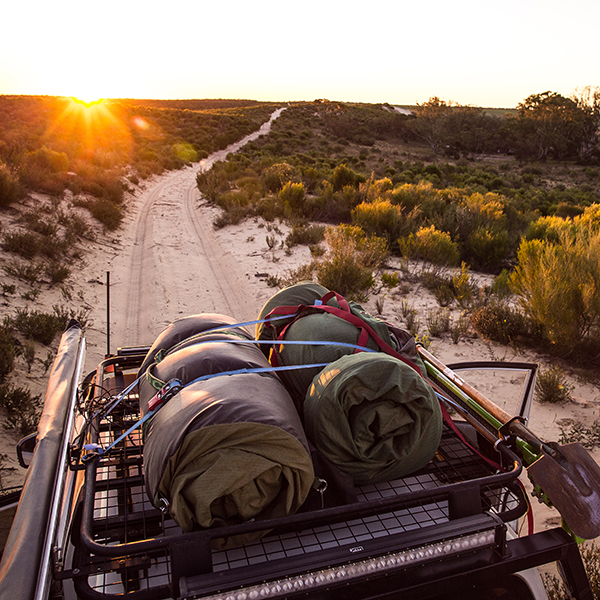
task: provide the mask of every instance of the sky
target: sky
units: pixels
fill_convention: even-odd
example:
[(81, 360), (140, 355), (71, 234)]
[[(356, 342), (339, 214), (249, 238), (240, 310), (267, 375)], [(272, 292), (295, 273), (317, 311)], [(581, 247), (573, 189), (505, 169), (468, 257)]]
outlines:
[(22, 0), (3, 3), (0, 14), (3, 25), (0, 40), (0, 94), (74, 96), (87, 101), (103, 98), (152, 98), (156, 99), (227, 98), (284, 101), (327, 99), (340, 101), (415, 105), (433, 97), (473, 106), (513, 108), (529, 95), (549, 90), (569, 97), (585, 86), (600, 86), (600, 48), (597, 29), (600, 18), (599, 0), (507, 0), (501, 3), (484, 0), (362, 0), (245, 1), (167, 0), (161, 1), (115, 0)]

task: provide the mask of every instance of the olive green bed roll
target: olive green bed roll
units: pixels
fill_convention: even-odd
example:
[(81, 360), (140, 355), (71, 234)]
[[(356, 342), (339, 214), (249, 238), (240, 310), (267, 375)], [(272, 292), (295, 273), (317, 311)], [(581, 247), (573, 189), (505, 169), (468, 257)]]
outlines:
[(440, 442), (442, 418), (438, 400), (430, 385), (413, 369), (401, 361), (383, 353), (363, 353), (345, 356), (331, 363), (314, 377), (304, 400), (304, 419), (307, 435), (321, 452), (338, 468), (350, 474), (357, 485), (393, 480), (420, 469), (433, 458)]

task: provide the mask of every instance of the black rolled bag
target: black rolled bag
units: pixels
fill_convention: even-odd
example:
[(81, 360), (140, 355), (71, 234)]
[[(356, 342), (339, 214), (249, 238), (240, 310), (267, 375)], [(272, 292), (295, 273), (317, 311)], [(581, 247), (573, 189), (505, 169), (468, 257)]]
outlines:
[[(241, 369), (270, 368), (269, 364), (255, 343), (225, 332), (211, 333), (205, 338), (196, 332), (191, 340), (180, 340), (174, 350), (157, 363), (154, 355), (149, 362), (154, 381), (180, 380), (186, 385), (152, 417), (144, 431), (144, 467), (147, 493), (155, 506), (161, 506), (163, 499), (169, 503), (169, 511), (183, 531), (237, 524), (253, 519), (260, 520), (293, 514), (301, 507), (308, 495), (315, 478), (309, 447), (299, 416), (291, 398), (277, 377), (269, 373), (243, 373), (224, 375), (219, 373)], [(257, 538), (265, 532), (213, 540), (213, 546), (218, 549), (230, 548)], [(143, 412), (148, 410), (148, 401), (157, 391), (147, 377), (143, 377), (140, 387), (140, 404)], [(208, 374), (217, 376), (197, 381)]]
[(229, 335), (237, 336), (243, 339), (254, 339), (243, 327), (237, 325), (237, 321), (231, 317), (216, 313), (201, 313), (184, 317), (173, 322), (161, 332), (152, 345), (138, 371), (138, 376), (144, 373), (156, 357), (159, 352), (165, 352), (171, 350), (183, 341), (188, 341), (194, 336), (199, 334), (206, 335), (210, 333), (221, 333), (225, 332)]

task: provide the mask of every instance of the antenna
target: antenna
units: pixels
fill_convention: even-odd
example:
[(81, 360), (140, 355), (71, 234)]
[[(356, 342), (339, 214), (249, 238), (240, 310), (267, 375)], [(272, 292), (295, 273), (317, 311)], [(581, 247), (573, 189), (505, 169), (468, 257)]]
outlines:
[(106, 323), (107, 341), (107, 356), (109, 356), (111, 352), (110, 337), (110, 271), (106, 271), (106, 311), (107, 319)]

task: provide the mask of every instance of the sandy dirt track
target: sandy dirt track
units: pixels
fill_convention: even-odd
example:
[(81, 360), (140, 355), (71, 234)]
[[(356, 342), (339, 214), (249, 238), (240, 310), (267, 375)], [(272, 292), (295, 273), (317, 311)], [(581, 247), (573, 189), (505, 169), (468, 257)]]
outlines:
[(164, 176), (137, 199), (130, 209), (133, 216), (120, 233), (123, 249), (111, 265), (111, 335), (116, 345), (150, 344), (159, 332), (172, 321), (190, 313), (209, 312), (225, 313), (239, 320), (248, 320), (255, 318), (260, 306), (246, 288), (247, 277), (237, 260), (218, 239), (210, 222), (196, 210), (200, 199), (196, 184), (196, 175), (252, 140), (268, 132), (272, 121), (280, 115), (283, 109), (278, 109), (258, 131), (214, 154), (200, 164)]

